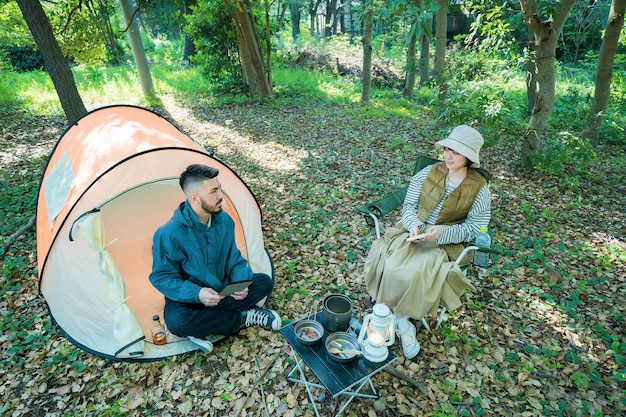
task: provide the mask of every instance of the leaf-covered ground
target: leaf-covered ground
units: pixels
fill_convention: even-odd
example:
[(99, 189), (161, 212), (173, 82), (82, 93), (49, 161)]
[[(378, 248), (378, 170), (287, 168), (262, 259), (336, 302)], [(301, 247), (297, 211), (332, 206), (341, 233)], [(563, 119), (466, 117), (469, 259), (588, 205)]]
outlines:
[[(626, 409), (626, 233), (624, 227), (626, 184), (620, 146), (604, 146), (579, 189), (566, 178), (547, 178), (517, 169), (518, 144), (504, 139), (483, 152), (483, 166), (492, 171), (493, 223), (498, 252), (487, 272), (468, 271), (478, 291), (466, 294), (464, 307), (448, 315), (441, 329), (429, 333), (417, 323), (422, 352), (412, 361), (405, 360), (397, 343), (392, 349), (399, 357), (393, 373), (383, 372), (374, 377), (380, 400), (356, 399), (345, 412), (345, 416), (590, 415), (622, 416)], [(320, 103), (297, 107), (248, 105), (184, 108), (167, 99), (163, 114), (235, 170), (253, 190), (263, 210), (265, 241), (276, 267), (276, 289), (271, 305), (286, 321), (303, 317), (332, 291), (353, 296), (356, 316), (360, 318), (372, 307), (361, 279), (364, 260), (374, 236), (354, 208), (408, 182), (413, 161), (419, 153), (432, 153), (439, 128), (416, 106), (412, 117)], [(306, 390), (285, 380), (292, 363), (288, 347), (280, 333), (248, 329), (218, 345), (212, 354), (194, 354), (153, 363), (124, 363), (102, 359), (75, 348), (53, 327), (38, 288), (34, 232), (30, 231), (11, 244), (4, 255), (0, 305), (1, 317), (0, 416), (147, 415), (170, 416), (314, 416)], [(0, 212), (2, 243), (34, 214), (34, 199), (43, 162), (65, 125), (63, 118), (1, 115), (0, 162), (3, 200), (16, 202), (10, 212)], [(334, 415), (341, 402), (314, 388), (322, 415)], [(397, 221), (397, 213), (384, 220), (387, 225)]]

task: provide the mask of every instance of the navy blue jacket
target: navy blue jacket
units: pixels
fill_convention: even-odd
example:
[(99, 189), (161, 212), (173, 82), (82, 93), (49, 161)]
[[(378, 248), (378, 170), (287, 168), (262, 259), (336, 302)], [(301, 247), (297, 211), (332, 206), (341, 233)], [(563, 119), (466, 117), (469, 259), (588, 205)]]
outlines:
[(214, 288), (218, 293), (228, 283), (252, 279), (253, 272), (237, 247), (234, 238), (234, 221), (225, 211), (213, 215), (210, 227), (200, 222), (187, 200), (175, 210), (172, 218), (155, 232), (153, 239), (153, 267), (149, 278), (154, 287), (164, 294), (166, 298), (180, 302), (199, 303), (198, 295), (202, 287)]

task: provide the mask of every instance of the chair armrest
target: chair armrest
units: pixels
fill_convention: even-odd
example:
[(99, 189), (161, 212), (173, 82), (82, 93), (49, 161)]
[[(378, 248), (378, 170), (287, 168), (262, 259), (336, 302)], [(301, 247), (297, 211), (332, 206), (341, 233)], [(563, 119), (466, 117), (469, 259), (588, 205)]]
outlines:
[(365, 214), (373, 214), (380, 218), (394, 210), (403, 204), (408, 187), (404, 187), (378, 200), (361, 207), (355, 209)]
[(380, 237), (380, 230), (379, 219), (384, 216), (393, 211), (402, 205), (407, 192), (408, 187), (404, 187), (378, 200), (355, 209), (363, 214), (364, 214), (366, 222), (370, 227), (374, 227), (376, 230), (377, 237)]
[(457, 258), (455, 262), (458, 266), (463, 258), (471, 251), (479, 250), (480, 248), (477, 246), (472, 245), (465, 247), (465, 248)]

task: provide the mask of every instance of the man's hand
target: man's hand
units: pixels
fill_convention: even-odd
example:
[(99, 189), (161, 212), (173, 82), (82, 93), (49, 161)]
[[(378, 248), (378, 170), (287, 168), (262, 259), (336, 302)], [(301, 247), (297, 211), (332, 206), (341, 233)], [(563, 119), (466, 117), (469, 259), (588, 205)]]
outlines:
[(220, 296), (213, 288), (203, 287), (200, 291), (198, 296), (200, 303), (207, 307), (214, 307), (218, 305), (220, 301), (226, 297)]
[(246, 288), (244, 290), (231, 294), (232, 297), (236, 300), (240, 301), (246, 298), (249, 292), (249, 290), (250, 289)]

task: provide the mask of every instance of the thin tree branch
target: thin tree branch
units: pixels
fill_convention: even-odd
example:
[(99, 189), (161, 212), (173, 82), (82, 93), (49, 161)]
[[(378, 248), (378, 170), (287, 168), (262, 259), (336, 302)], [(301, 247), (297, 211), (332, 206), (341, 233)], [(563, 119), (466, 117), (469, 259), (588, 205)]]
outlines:
[(239, 409), (234, 415), (236, 417), (240, 415), (243, 410), (248, 399), (252, 393), (254, 388), (260, 383), (268, 372), (272, 367), (281, 352), (279, 349), (274, 356), (272, 360), (263, 373), (259, 377), (253, 386), (248, 389), (248, 393), (241, 404), (240, 408)]
[(3, 245), (4, 252), (6, 253), (10, 245), (13, 241), (15, 239), (33, 228), (36, 222), (36, 217), (34, 214), (29, 220), (26, 225), (25, 225), (19, 229), (14, 233), (7, 238), (6, 239)]

